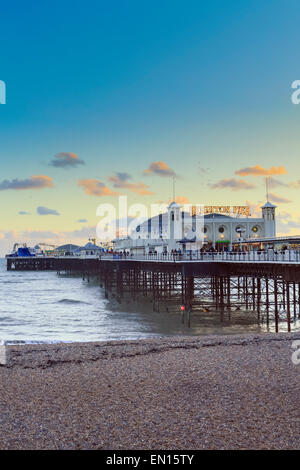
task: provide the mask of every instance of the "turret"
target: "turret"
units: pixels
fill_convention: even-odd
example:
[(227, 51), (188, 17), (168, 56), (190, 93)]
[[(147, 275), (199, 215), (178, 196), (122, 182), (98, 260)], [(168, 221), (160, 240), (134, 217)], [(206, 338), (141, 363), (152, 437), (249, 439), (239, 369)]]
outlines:
[(276, 206), (269, 202), (268, 202), (263, 206), (261, 207), (262, 211), (262, 216), (264, 220), (264, 232), (265, 237), (275, 237), (276, 235), (275, 211), (275, 210), (277, 206)]
[(170, 250), (172, 249), (176, 249), (176, 240), (180, 240), (181, 238), (181, 231), (182, 231), (180, 215), (180, 207), (176, 202), (172, 202), (168, 208), (169, 233), (169, 246)]

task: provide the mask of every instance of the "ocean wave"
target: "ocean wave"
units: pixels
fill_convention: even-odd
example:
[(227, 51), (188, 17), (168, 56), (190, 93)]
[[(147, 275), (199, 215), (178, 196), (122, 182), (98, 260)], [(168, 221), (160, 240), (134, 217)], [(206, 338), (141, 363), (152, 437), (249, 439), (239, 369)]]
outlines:
[(71, 304), (85, 304), (90, 305), (90, 303), (84, 301), (72, 299), (68, 299), (64, 298), (65, 299), (62, 299), (55, 303)]
[(4, 280), (0, 279), (1, 284), (20, 284), (25, 282), (22, 280)]
[(7, 321), (14, 321), (14, 319), (10, 317), (4, 316), (5, 317), (0, 317), (0, 322)]

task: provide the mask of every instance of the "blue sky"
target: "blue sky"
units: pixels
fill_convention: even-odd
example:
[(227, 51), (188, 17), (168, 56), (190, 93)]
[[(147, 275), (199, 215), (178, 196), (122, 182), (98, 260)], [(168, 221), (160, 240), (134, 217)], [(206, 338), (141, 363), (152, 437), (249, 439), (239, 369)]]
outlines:
[[(129, 186), (121, 189), (132, 202), (168, 201), (172, 192), (172, 180), (165, 175), (155, 173), (145, 176), (142, 172), (154, 162), (163, 162), (179, 176), (176, 186), (178, 196), (199, 203), (257, 204), (265, 198), (264, 175), (236, 175), (238, 170), (259, 165), (268, 172), (271, 167), (285, 166), (286, 173), (269, 175), (275, 180), (272, 191), (286, 223), (288, 213), (295, 223), (300, 217), (298, 208), (299, 142), (300, 107), (291, 104), (291, 83), (299, 78), (300, 4), (296, 1), (267, 0), (242, 2), (230, 1), (121, 1), (109, 2), (88, 0), (84, 2), (54, 1), (46, 5), (36, 1), (7, 3), (1, 6), (0, 29), (1, 50), (0, 77), (7, 84), (7, 105), (0, 105), (0, 181), (26, 180), (35, 175), (44, 175), (52, 180), (54, 186), (20, 190), (6, 189), (0, 191), (1, 222), (0, 231), (9, 238), (22, 236), (22, 231), (40, 231), (40, 237), (62, 232), (72, 235), (72, 231), (79, 229), (77, 220), (86, 218), (88, 228), (96, 224), (95, 209), (100, 202), (113, 202), (116, 196), (87, 194), (78, 181), (95, 179), (116, 193), (111, 178), (115, 173), (126, 172), (130, 177), (127, 182), (146, 185), (151, 195), (138, 194)], [(74, 153), (86, 163), (63, 168), (48, 165), (60, 153)], [(57, 211), (61, 216), (39, 216), (36, 210), (41, 206)], [(246, 183), (236, 186), (236, 179)], [(20, 210), (31, 215), (19, 215)], [(286, 233), (293, 228), (286, 225)]]

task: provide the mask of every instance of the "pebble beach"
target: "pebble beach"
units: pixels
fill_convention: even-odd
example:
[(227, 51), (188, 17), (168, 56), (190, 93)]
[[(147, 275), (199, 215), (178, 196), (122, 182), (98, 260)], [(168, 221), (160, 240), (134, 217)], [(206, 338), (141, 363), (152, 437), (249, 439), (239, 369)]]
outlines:
[(0, 367), (0, 449), (103, 449), (108, 450), (131, 449), (139, 450), (206, 449), (300, 449), (300, 443), (300, 366), (292, 363), (292, 342), (300, 339), (300, 333), (259, 335), (180, 337), (94, 343), (67, 343), (6, 346), (7, 363)]

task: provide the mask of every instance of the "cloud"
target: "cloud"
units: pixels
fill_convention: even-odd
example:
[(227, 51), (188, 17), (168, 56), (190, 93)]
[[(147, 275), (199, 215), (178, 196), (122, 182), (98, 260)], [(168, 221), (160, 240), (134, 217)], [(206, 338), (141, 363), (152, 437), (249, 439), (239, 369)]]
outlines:
[(132, 177), (127, 173), (115, 173), (115, 175), (110, 177), (109, 179), (113, 184), (114, 188), (126, 189), (130, 191), (134, 192), (140, 195), (150, 195), (154, 194), (154, 193), (148, 190), (149, 186), (141, 182), (135, 183), (131, 183), (127, 181)]
[(300, 180), (293, 182), (289, 183), (289, 184), (288, 186), (295, 189), (299, 189), (300, 187)]
[(268, 187), (272, 189), (279, 186), (284, 187), (295, 189), (299, 189), (300, 187), (300, 180), (291, 182), (289, 183), (285, 183), (276, 179), (272, 178), (268, 178)]
[(37, 189), (50, 188), (54, 187), (52, 180), (52, 178), (45, 175), (34, 175), (29, 178), (24, 180), (14, 179), (10, 181), (9, 180), (5, 180), (0, 183), (0, 190), (20, 190)]
[(135, 221), (135, 226), (145, 221), (145, 219), (128, 215), (127, 217), (117, 218), (118, 219), (113, 219), (107, 223), (106, 224), (106, 229), (113, 237), (120, 238), (124, 238), (128, 236), (130, 231), (130, 225), (134, 219)]
[(80, 160), (77, 154), (69, 152), (63, 152), (56, 154), (54, 158), (49, 164), (50, 166), (67, 169), (68, 168), (73, 168), (78, 166), (79, 165), (83, 165), (86, 163), (82, 160)]
[(247, 183), (246, 181), (242, 180), (238, 180), (234, 178), (230, 178), (232, 179), (223, 179), (216, 183), (210, 185), (212, 189), (220, 189), (229, 188), (233, 190), (233, 191), (254, 189), (256, 187), (251, 183)]
[(287, 234), (288, 233), (294, 232), (294, 234), (298, 234), (299, 232), (300, 223), (300, 219), (299, 215), (295, 214), (295, 215), (285, 212), (281, 212), (283, 213), (278, 213), (276, 216), (276, 224), (277, 234), (278, 236)]
[(72, 240), (75, 244), (84, 245), (88, 239), (96, 236), (96, 227), (87, 227), (85, 226), (78, 230), (63, 232), (48, 230), (28, 230), (18, 231), (14, 230), (5, 232), (6, 231), (0, 231), (0, 256), (3, 256), (11, 251), (14, 243), (17, 242), (27, 243), (28, 246), (33, 246), (37, 243), (44, 242), (57, 246), (68, 243)]
[(179, 204), (179, 205), (182, 204), (189, 204), (189, 202), (190, 202), (188, 198), (183, 196), (179, 196), (175, 198), (175, 202)]
[(282, 197), (279, 196), (274, 193), (269, 193), (269, 197), (270, 201), (277, 203), (291, 203), (292, 201), (286, 198)]
[(88, 222), (87, 219), (80, 219), (76, 221), (79, 223), (87, 223)]
[(277, 166), (279, 167), (274, 166), (269, 169), (264, 168), (260, 165), (255, 165), (257, 166), (250, 167), (246, 167), (236, 171), (235, 174), (241, 176), (265, 176), (278, 175), (282, 175), (287, 173), (287, 171), (284, 166)]
[(251, 201), (247, 200), (246, 203), (246, 205), (250, 207), (250, 212), (252, 217), (254, 217), (258, 218), (262, 217), (262, 213), (261, 206), (265, 203), (262, 201), (257, 202), (259, 203), (252, 203)]
[(129, 173), (123, 172), (115, 172), (115, 174), (118, 179), (118, 180), (122, 181), (126, 181), (130, 179), (131, 179), (131, 175), (127, 174)]
[(19, 211), (18, 214), (21, 215), (31, 215), (30, 212), (24, 211)]
[(176, 175), (175, 171), (170, 168), (165, 162), (161, 161), (156, 161), (158, 162), (152, 162), (149, 167), (149, 168), (143, 171), (144, 176), (145, 175), (149, 175), (154, 174), (165, 177), (176, 176)]
[[(276, 214), (276, 221), (279, 220), (287, 222), (291, 221), (293, 219), (293, 215), (292, 214), (285, 211)], [(299, 220), (299, 218), (297, 215), (297, 220)]]
[(37, 207), (37, 214), (42, 216), (45, 215), (53, 215), (58, 216), (60, 215), (56, 210), (50, 209), (46, 207), (42, 206), (38, 206), (40, 207)]
[(250, 207), (250, 209), (251, 217), (255, 217), (260, 218), (262, 217), (261, 207), (265, 204), (266, 201), (265, 200), (263, 201), (259, 201), (256, 203), (257, 202), (246, 201), (246, 205)]
[(119, 195), (119, 193), (111, 191), (106, 185), (98, 180), (94, 179), (82, 179), (78, 181), (78, 185), (82, 187), (85, 191), (86, 194), (96, 196), (102, 197), (103, 196), (115, 196)]
[(274, 178), (270, 177), (269, 179), (268, 177), (268, 188), (271, 189), (275, 188), (279, 186), (282, 187), (282, 186), (287, 187), (291, 186), (289, 185), (291, 184), (285, 183), (283, 182)]

